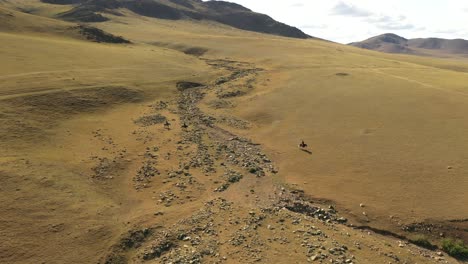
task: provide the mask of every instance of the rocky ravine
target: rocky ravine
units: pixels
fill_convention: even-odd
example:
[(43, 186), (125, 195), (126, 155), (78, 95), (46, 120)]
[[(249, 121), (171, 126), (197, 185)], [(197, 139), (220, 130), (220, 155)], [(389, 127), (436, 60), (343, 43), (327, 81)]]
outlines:
[[(440, 252), (426, 250), (392, 237), (386, 237), (367, 230), (354, 229), (335, 209), (331, 204), (319, 204), (309, 199), (300, 191), (281, 186), (275, 179), (278, 169), (259, 144), (238, 135), (234, 131), (249, 129), (249, 122), (221, 114), (216, 116), (208, 114), (201, 110), (201, 105), (219, 110), (235, 107), (234, 98), (251, 93), (259, 75), (263, 70), (247, 63), (223, 60), (205, 60), (212, 67), (225, 70), (228, 74), (209, 84), (201, 84), (190, 82), (178, 82), (178, 98), (171, 101), (159, 101), (149, 105), (147, 114), (135, 121), (141, 128), (133, 132), (133, 136), (148, 147), (139, 155), (143, 161), (135, 173), (133, 184), (134, 188), (147, 194), (160, 209), (150, 213), (153, 217), (136, 225), (115, 244), (101, 263), (284, 263), (457, 263)], [(113, 170), (112, 162), (100, 158), (95, 177), (105, 180), (113, 180), (107, 174)], [(125, 158), (125, 150), (120, 150), (117, 158)], [(154, 133), (148, 127), (156, 127), (159, 136)], [(95, 137), (102, 137), (98, 130)], [(217, 98), (207, 102), (206, 98)]]

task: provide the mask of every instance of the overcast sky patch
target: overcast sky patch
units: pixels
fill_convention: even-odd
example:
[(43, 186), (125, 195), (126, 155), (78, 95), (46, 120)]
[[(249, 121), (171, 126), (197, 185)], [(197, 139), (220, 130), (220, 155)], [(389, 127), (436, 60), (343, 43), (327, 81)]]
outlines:
[(307, 29), (324, 29), (328, 28), (328, 25), (324, 24), (307, 24), (299, 26), (300, 28)]
[(290, 7), (299, 8), (300, 7), (304, 7), (304, 3), (293, 3), (295, 4), (291, 4)]
[(378, 28), (384, 30), (407, 30), (414, 29), (417, 27), (416, 26), (408, 22), (407, 21), (406, 16), (402, 15), (399, 15), (394, 17), (387, 15), (379, 15), (381, 16), (377, 16), (369, 18), (366, 21), (370, 24), (374, 25)]
[(373, 14), (372, 13), (364, 9), (359, 8), (353, 5), (340, 1), (340, 2), (333, 7), (330, 14), (335, 15), (347, 16), (356, 17), (365, 17), (370, 16)]
[(292, 26), (298, 27), (308, 34), (314, 36), (342, 43), (348, 43), (362, 40), (385, 33), (393, 33), (408, 38), (418, 38), (435, 37), (452, 39), (457, 38), (468, 39), (468, 13), (468, 0), (389, 0), (385, 1), (367, 0), (268, 0), (226, 0), (240, 4), (254, 11), (266, 14), (277, 20)]

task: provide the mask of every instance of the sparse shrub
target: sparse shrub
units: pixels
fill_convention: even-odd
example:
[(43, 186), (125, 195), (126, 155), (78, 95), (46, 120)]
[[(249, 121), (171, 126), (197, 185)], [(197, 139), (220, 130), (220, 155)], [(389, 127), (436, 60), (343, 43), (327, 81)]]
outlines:
[(453, 257), (460, 259), (468, 259), (468, 246), (461, 240), (446, 239), (442, 241), (442, 248), (445, 252)]
[(177, 83), (177, 88), (179, 91), (183, 91), (187, 89), (201, 87), (205, 85), (199, 83), (193, 82), (183, 81), (181, 81)]
[(427, 249), (434, 250), (438, 247), (434, 245), (426, 238), (427, 237), (420, 235), (422, 236), (418, 236), (413, 239), (410, 240), (410, 242), (414, 244)]
[(349, 73), (345, 73), (341, 72), (340, 73), (336, 73), (337, 76), (343, 76), (341, 77), (348, 76), (349, 76)]
[(155, 115), (144, 116), (139, 118), (136, 120), (134, 120), (134, 123), (144, 127), (151, 126), (156, 124), (160, 124), (165, 122), (167, 119), (166, 117), (159, 114), (155, 114)]
[(232, 174), (234, 175), (230, 175), (228, 179), (228, 182), (233, 183), (239, 182), (243, 177), (241, 174)]
[(249, 171), (250, 173), (255, 174), (257, 171), (257, 169), (255, 168), (250, 168)]
[(204, 48), (198, 47), (192, 47), (184, 50), (183, 52), (188, 55), (201, 56), (205, 54), (208, 50)]

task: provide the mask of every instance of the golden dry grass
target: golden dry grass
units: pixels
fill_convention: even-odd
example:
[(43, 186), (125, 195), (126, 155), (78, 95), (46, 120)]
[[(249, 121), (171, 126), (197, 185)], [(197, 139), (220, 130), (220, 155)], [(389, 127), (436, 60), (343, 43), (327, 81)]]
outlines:
[[(176, 81), (185, 80), (211, 83), (224, 71), (211, 68), (202, 60), (179, 51), (194, 47), (206, 49), (204, 58), (233, 60), (250, 63), (264, 70), (255, 81), (253, 92), (231, 100), (238, 108), (214, 111), (205, 106), (213, 95), (202, 102), (206, 111), (218, 115), (235, 115), (250, 122), (253, 128), (236, 132), (261, 144), (281, 169), (274, 182), (294, 185), (314, 197), (332, 200), (358, 220), (382, 228), (395, 229), (397, 225), (389, 216), (393, 216), (402, 224), (429, 219), (444, 220), (467, 218), (467, 197), (468, 119), (467, 62), (383, 54), (316, 40), (297, 40), (241, 31), (208, 22), (170, 21), (139, 17), (127, 11), (123, 17), (112, 17), (111, 21), (94, 25), (116, 35), (122, 35), (136, 44), (116, 45), (87, 42), (68, 32), (69, 23), (20, 13), (2, 7), (1, 12), (11, 12), (17, 20), (0, 33), (2, 48), (0, 52), (0, 123), (4, 129), (0, 135), (1, 223), (4, 242), (0, 246), (0, 255), (7, 263), (91, 263), (102, 259), (121, 234), (135, 226), (151, 222), (156, 207), (151, 193), (134, 191), (131, 180), (141, 161), (140, 151), (147, 145), (130, 137), (138, 128), (132, 121), (145, 112), (150, 101), (174, 99)], [(95, 165), (90, 156), (106, 156), (106, 145), (91, 136), (99, 128), (116, 143), (114, 151), (127, 150), (128, 155), (115, 182), (102, 186), (89, 178), (90, 169)], [(164, 220), (171, 223), (205, 202), (201, 199), (168, 212)], [(54, 8), (28, 0), (24, 5), (37, 7), (36, 13), (50, 17), (67, 7)], [(170, 151), (170, 140), (179, 135), (148, 129), (160, 135), (155, 139)], [(231, 199), (245, 202), (239, 193), (249, 191), (242, 184), (226, 195)], [(88, 109), (86, 105), (69, 105), (82, 98), (94, 98), (100, 102)], [(309, 144), (312, 155), (299, 151), (297, 145), (302, 138)], [(366, 243), (388, 243), (389, 238), (366, 238)], [(370, 250), (360, 254), (370, 264), (375, 257)], [(249, 181), (245, 186), (258, 186), (264, 182)], [(267, 180), (263, 192), (268, 193), (272, 183)], [(282, 256), (281, 261), (286, 262), (295, 256)], [(170, 168), (178, 165), (168, 162), (164, 166)], [(362, 236), (356, 231), (350, 231), (354, 237)], [(136, 98), (123, 99), (129, 93)], [(204, 198), (217, 196), (211, 193)]]

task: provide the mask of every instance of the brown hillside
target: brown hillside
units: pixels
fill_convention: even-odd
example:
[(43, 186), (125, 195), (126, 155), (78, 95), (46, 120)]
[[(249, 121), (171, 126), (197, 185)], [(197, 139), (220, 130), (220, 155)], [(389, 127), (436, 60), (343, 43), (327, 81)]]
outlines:
[(241, 29), (246, 30), (277, 35), (296, 38), (309, 38), (309, 36), (298, 29), (276, 21), (266, 15), (257, 13), (250, 10), (237, 4), (223, 1), (211, 1), (205, 2), (197, 0), (138, 0), (113, 0), (109, 1), (103, 0), (41, 0), (45, 3), (66, 5), (71, 4), (75, 5), (74, 8), (58, 16), (67, 20), (85, 22), (102, 22), (107, 20), (105, 13), (115, 13), (120, 8), (124, 8), (132, 11), (140, 15), (145, 16), (163, 19), (177, 20), (184, 19), (207, 20), (214, 21)]
[(356, 47), (389, 53), (415, 54), (420, 55), (444, 56), (451, 55), (468, 55), (468, 40), (458, 39), (423, 38), (413, 39), (406, 39), (394, 34), (384, 34), (359, 42), (356, 42), (348, 44)]
[[(459, 264), (464, 258), (443, 245), (444, 239), (459, 239), (468, 243), (467, 175), (468, 123), (468, 63), (464, 61), (380, 53), (313, 39), (299, 39), (238, 29), (212, 20), (188, 18), (164, 19), (141, 15), (127, 8), (105, 8), (94, 12), (108, 19), (101, 22), (80, 24), (64, 20), (59, 16), (81, 6), (45, 3), (38, 0), (0, 0), (0, 42), (0, 223), (0, 263), (17, 264), (58, 263), (145, 264), (192, 263), (235, 264), (239, 263), (430, 264)], [(174, 9), (181, 14), (201, 14), (209, 8), (199, 1), (163, 0), (157, 2)], [(88, 34), (105, 38), (120, 36), (132, 43), (115, 44), (87, 38)], [(223, 12), (248, 12), (238, 5), (209, 6)], [(110, 5), (120, 2), (104, 1)]]

